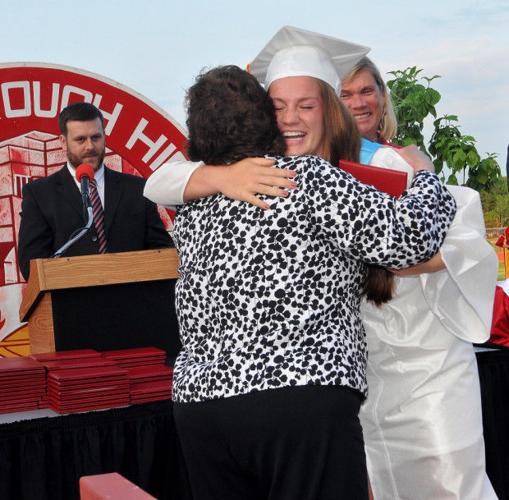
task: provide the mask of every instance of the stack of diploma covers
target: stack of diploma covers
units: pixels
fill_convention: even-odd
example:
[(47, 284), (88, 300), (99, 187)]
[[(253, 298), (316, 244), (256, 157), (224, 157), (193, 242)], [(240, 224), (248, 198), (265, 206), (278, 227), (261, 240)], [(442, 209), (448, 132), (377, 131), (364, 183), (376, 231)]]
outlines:
[(153, 347), (142, 347), (138, 348), (135, 348), (105, 351), (101, 353), (105, 358), (113, 360), (120, 366), (127, 368), (137, 367), (151, 365), (159, 365), (164, 364), (166, 357), (166, 352), (161, 349)]
[(167, 399), (171, 399), (172, 381), (173, 369), (164, 365), (166, 354), (163, 350), (152, 347), (146, 348), (137, 348), (103, 352), (103, 354), (106, 358), (115, 360), (121, 366), (127, 369), (130, 386), (131, 403), (136, 404)]
[(129, 382), (126, 370), (118, 366), (114, 362), (103, 357), (97, 351), (85, 349), (84, 350), (64, 351), (33, 356), (47, 369), (47, 394), (49, 407), (59, 413), (64, 413), (86, 411), (124, 406), (128, 405), (130, 401)]
[(18, 357), (14, 358), (0, 358), (0, 413), (5, 413), (35, 410), (40, 408), (41, 401), (44, 399), (46, 386), (44, 367), (38, 362), (26, 357)]
[(173, 369), (163, 365), (155, 366), (147, 366), (132, 368), (128, 368), (128, 374), (130, 385), (131, 403), (138, 404), (153, 401), (171, 399)]
[(173, 369), (165, 365), (166, 351), (151, 347), (144, 347), (104, 352), (103, 353), (90, 349), (73, 350), (38, 354), (28, 357), (0, 358), (0, 413), (34, 410), (41, 408), (49, 408), (58, 413), (70, 413), (112, 408), (167, 399), (171, 399)]

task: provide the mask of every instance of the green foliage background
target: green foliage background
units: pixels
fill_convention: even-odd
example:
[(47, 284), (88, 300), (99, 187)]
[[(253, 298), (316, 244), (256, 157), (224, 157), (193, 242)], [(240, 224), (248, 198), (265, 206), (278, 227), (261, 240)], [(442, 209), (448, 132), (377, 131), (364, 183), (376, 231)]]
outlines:
[(486, 227), (496, 227), (500, 228), (509, 226), (509, 197), (507, 181), (507, 177), (500, 177), (489, 190), (484, 190), (480, 192)]
[[(500, 196), (502, 187), (500, 169), (494, 153), (488, 153), (482, 158), (477, 150), (475, 137), (468, 135), (463, 135), (460, 129), (458, 115), (447, 114), (437, 117), (436, 105), (441, 101), (441, 94), (430, 85), (439, 75), (429, 77), (422, 75), (422, 70), (415, 67), (389, 72), (392, 77), (387, 83), (390, 90), (398, 123), (398, 134), (394, 142), (403, 145), (416, 144), (432, 159), (436, 171), (447, 184), (465, 185), (481, 192), (495, 190)], [(433, 134), (426, 140), (423, 134), (424, 123), (427, 118), (433, 119)], [(502, 210), (503, 202), (499, 201), (498, 209), (490, 208), (490, 211)], [(509, 213), (504, 211), (506, 220)]]

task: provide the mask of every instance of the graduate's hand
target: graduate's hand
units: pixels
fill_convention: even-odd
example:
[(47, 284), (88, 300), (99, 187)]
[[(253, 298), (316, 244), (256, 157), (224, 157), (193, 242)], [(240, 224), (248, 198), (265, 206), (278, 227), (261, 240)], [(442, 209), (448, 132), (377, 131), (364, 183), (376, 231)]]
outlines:
[(430, 273), (437, 272), (441, 270), (445, 269), (445, 264), (442, 259), (440, 253), (438, 253), (433, 257), (427, 261), (408, 268), (400, 269), (388, 269), (394, 274), (400, 277), (413, 276), (426, 273)]
[(432, 162), (427, 155), (420, 150), (416, 145), (410, 145), (403, 148), (396, 150), (402, 157), (414, 170), (416, 172), (423, 170), (434, 172), (434, 166)]
[(267, 209), (271, 206), (260, 199), (257, 195), (262, 194), (275, 197), (279, 196), (284, 197), (288, 196), (288, 191), (298, 186), (291, 178), (295, 176), (295, 171), (276, 168), (272, 168), (274, 164), (274, 160), (263, 158), (246, 158), (227, 167), (227, 174), (219, 187), (221, 192), (229, 198), (244, 201), (263, 209)]

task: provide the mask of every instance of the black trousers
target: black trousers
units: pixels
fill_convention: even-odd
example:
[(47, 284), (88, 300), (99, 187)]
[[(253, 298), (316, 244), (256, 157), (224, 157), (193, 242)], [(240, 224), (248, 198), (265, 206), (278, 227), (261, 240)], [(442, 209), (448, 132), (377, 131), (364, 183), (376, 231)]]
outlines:
[(301, 386), (270, 390), (217, 400), (195, 403), (174, 404), (174, 416), (187, 467), (194, 500), (366, 500), (368, 496), (363, 437), (358, 415), (362, 398), (358, 392), (338, 386)]

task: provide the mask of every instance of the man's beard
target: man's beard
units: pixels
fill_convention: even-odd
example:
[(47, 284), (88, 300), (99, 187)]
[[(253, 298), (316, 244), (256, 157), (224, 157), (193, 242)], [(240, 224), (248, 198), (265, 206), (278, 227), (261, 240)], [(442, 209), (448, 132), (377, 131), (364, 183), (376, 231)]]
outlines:
[[(87, 157), (88, 158), (94, 155), (87, 155), (79, 157), (80, 156), (75, 155), (69, 151), (67, 151), (67, 158), (70, 164), (75, 168), (84, 163), (83, 158)], [(103, 162), (105, 155), (105, 151), (104, 149), (96, 156), (93, 157), (96, 159), (96, 163), (91, 165), (96, 172), (99, 169)]]

